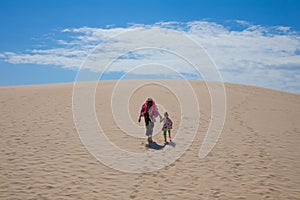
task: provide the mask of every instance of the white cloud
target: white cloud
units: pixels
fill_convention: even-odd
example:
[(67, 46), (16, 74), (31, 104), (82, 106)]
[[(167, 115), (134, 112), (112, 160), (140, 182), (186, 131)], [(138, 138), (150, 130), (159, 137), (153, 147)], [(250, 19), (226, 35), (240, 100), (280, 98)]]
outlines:
[[(151, 25), (135, 24), (123, 28), (110, 26), (105, 28), (94, 28), (90, 27), (70, 28), (61, 31), (68, 37), (64, 40), (57, 38), (57, 47), (45, 49), (35, 49), (27, 50), (22, 53), (4, 52), (0, 53), (0, 60), (7, 62), (17, 64), (25, 63), (55, 65), (67, 68), (78, 69), (87, 56), (91, 53), (98, 44), (104, 43), (113, 37), (130, 31), (151, 28), (164, 28), (178, 31), (190, 37), (200, 44), (208, 53), (217, 65), (220, 70), (225, 81), (270, 87), (278, 89), (296, 92), (300, 92), (300, 82), (299, 78), (300, 70), (300, 57), (299, 53), (300, 45), (300, 38), (299, 33), (292, 31), (290, 27), (277, 26), (273, 27), (266, 27), (258, 25), (253, 25), (245, 21), (238, 20), (235, 22), (231, 22), (230, 26), (207, 21), (197, 21), (184, 23), (176, 22), (159, 22)], [(130, 56), (123, 56), (113, 64), (118, 66), (110, 70), (115, 71), (126, 71), (141, 63), (158, 63), (171, 66), (176, 70), (183, 73), (195, 73), (190, 67), (170, 53), (157, 50), (133, 52)], [(128, 41), (115, 41), (117, 44), (113, 46), (115, 48), (100, 49), (103, 62), (111, 59), (117, 54), (122, 52), (124, 45), (136, 44), (145, 45), (139, 35), (134, 35)], [(184, 48), (190, 56), (195, 56), (193, 50), (181, 41), (174, 40), (173, 48)], [(91, 64), (86, 66), (91, 69), (96, 70), (98, 66)], [(158, 36), (157, 39), (163, 46), (164, 42)], [(148, 72), (155, 73), (156, 69)]]
[(5, 61), (9, 63), (16, 64), (33, 64), (48, 65), (52, 65), (61, 66), (67, 68), (78, 68), (82, 62), (83, 58), (77, 57), (68, 57), (59, 55), (51, 54), (17, 54), (9, 52), (7, 52), (3, 54), (6, 56)]

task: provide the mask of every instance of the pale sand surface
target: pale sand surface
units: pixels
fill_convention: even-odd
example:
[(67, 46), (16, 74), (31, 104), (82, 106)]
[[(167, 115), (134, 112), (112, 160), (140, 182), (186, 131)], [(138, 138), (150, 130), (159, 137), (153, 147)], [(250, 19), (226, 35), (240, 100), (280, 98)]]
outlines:
[[(137, 174), (121, 172), (105, 166), (95, 159), (83, 146), (76, 131), (72, 113), (72, 84), (43, 85), (11, 87), (0, 87), (0, 106), (1, 110), (0, 127), (0, 199), (300, 199), (300, 95), (249, 86), (230, 84), (226, 84), (227, 106), (227, 115), (223, 131), (220, 138), (211, 153), (204, 159), (198, 158), (198, 153), (209, 124), (211, 110), (209, 94), (203, 82), (191, 81), (192, 85), (196, 92), (199, 99), (201, 115), (198, 133), (191, 147), (176, 161), (170, 165), (156, 172)], [(96, 109), (102, 125), (107, 134), (108, 138), (121, 148), (136, 152), (155, 151), (144, 147), (144, 139), (131, 137), (121, 132), (115, 124), (110, 109), (110, 97), (114, 85), (114, 81), (104, 81), (102, 87), (102, 91), (96, 93)], [(180, 110), (175, 96), (165, 88), (156, 85), (142, 87), (131, 97), (129, 109), (132, 117), (136, 122), (141, 103), (149, 96), (149, 90), (153, 99), (165, 106), (174, 122), (174, 135), (180, 119)], [(161, 133), (155, 136), (156, 143), (163, 144), (163, 138)], [(158, 122), (155, 126), (161, 126)]]

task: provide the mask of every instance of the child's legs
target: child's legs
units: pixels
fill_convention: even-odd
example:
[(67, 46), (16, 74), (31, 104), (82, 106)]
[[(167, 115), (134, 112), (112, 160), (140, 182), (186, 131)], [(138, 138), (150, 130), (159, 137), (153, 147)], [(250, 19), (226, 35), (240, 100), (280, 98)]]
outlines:
[(168, 130), (169, 137), (171, 140), (171, 130)]
[(167, 130), (163, 130), (163, 132), (165, 143), (167, 140)]

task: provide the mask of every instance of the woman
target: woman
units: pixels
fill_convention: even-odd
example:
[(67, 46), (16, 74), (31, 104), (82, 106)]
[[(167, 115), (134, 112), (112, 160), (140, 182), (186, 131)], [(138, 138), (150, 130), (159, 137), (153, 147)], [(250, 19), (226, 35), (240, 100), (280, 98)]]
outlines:
[(154, 125), (155, 119), (155, 117), (160, 116), (160, 120), (162, 118), (160, 114), (159, 113), (154, 101), (153, 102), (152, 98), (148, 98), (144, 104), (142, 106), (139, 117), (138, 122), (142, 121), (141, 120), (141, 117), (144, 117), (145, 121), (146, 131), (146, 135), (148, 138), (148, 143), (153, 142), (152, 136), (153, 132)]

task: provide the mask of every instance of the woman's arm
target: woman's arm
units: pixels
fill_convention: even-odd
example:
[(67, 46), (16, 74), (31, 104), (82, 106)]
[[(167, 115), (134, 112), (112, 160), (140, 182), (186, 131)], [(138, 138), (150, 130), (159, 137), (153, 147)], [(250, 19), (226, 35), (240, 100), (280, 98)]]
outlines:
[(145, 104), (142, 105), (142, 106), (138, 120), (139, 123), (141, 120), (142, 115), (143, 116), (146, 109), (145, 106)]
[(138, 120), (139, 124), (140, 123), (142, 115), (142, 113), (140, 113)]

